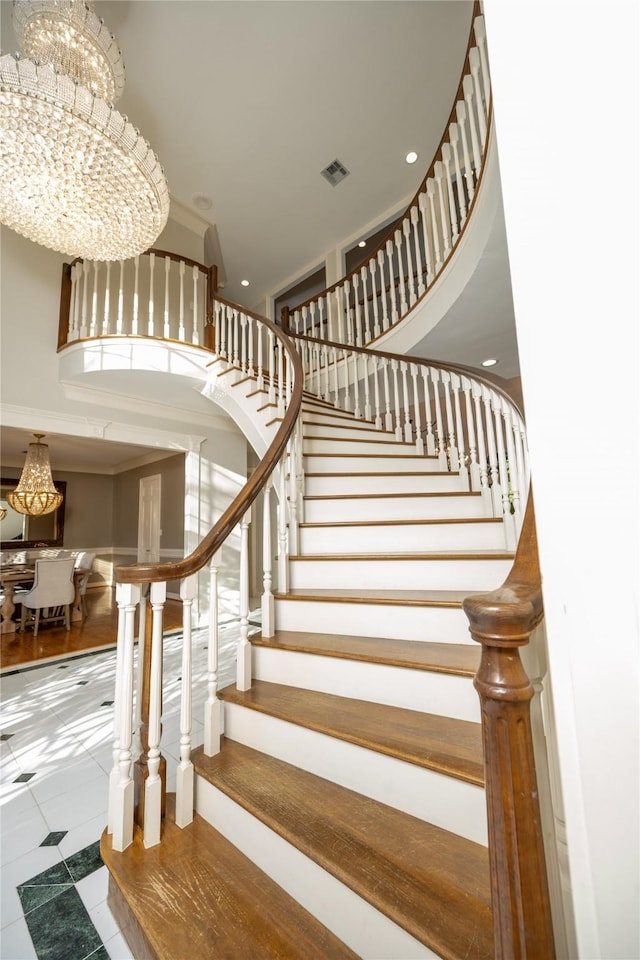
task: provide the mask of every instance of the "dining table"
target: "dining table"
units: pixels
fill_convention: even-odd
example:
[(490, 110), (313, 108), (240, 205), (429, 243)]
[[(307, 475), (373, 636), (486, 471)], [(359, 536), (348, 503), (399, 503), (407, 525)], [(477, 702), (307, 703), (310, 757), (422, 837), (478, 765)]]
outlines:
[[(18, 622), (13, 619), (17, 603), (19, 603), (21, 594), (33, 586), (35, 575), (35, 563), (15, 564), (0, 565), (0, 589), (2, 593), (2, 602), (0, 608), (0, 634), (15, 633), (18, 627)], [(71, 622), (78, 622), (84, 619), (80, 586), (83, 578), (89, 571), (79, 567), (74, 570), (74, 578), (75, 594), (72, 607)]]

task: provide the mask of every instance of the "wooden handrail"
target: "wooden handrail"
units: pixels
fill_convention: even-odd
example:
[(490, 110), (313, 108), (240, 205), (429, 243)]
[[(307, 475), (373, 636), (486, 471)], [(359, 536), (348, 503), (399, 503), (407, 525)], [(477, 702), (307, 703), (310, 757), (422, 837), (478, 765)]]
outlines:
[(495, 960), (513, 960), (517, 958), (539, 958), (549, 960), (555, 956), (554, 942), (530, 717), (530, 702), (534, 695), (533, 687), (523, 667), (518, 648), (528, 643), (532, 633), (543, 617), (543, 608), (532, 491), (530, 491), (523, 526), (513, 567), (505, 583), (495, 592), (465, 598), (463, 604), (473, 638), (482, 645), (481, 661), (474, 683), (480, 698), (482, 718), (495, 947)]
[[(395, 218), (387, 233), (368, 257), (367, 263), (377, 257), (378, 251), (383, 250), (398, 228), (398, 223), (403, 220), (417, 201), (420, 195), (426, 188), (427, 181), (433, 174), (438, 155), (445, 141), (451, 123), (455, 121), (456, 105), (463, 91), (463, 82), (465, 74), (470, 68), (470, 52), (473, 46), (474, 24), (477, 17), (481, 15), (482, 9), (480, 0), (475, 0), (473, 8), (466, 54), (461, 70), (459, 82), (450, 112), (437, 148), (434, 152), (432, 160), (417, 190), (403, 213)], [(362, 265), (360, 265), (335, 283), (318, 294), (297, 305), (295, 309), (300, 310), (304, 307), (309, 305), (320, 297), (327, 296), (341, 286), (352, 277), (360, 272)], [(489, 105), (489, 116), (491, 116), (491, 105)]]
[(289, 404), (282, 422), (265, 455), (242, 489), (194, 551), (182, 560), (160, 564), (139, 564), (116, 567), (115, 578), (117, 583), (136, 583), (159, 582), (182, 579), (200, 570), (220, 548), (225, 540), (244, 515), (263, 488), (276, 466), (295, 427), (302, 399), (303, 389), (303, 373), (300, 359), (291, 342), (276, 325), (266, 318), (247, 310), (243, 306), (216, 297), (221, 302), (231, 306), (243, 313), (257, 319), (272, 331), (275, 337), (281, 340), (291, 362), (294, 372), (293, 388)]

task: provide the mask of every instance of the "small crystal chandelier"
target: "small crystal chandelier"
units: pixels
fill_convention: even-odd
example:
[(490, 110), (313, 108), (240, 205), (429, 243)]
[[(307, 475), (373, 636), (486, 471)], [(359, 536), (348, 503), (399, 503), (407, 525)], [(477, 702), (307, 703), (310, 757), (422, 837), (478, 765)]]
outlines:
[(133, 258), (152, 245), (166, 224), (169, 210), (169, 195), (166, 179), (155, 153), (133, 125), (112, 106), (124, 89), (124, 64), (115, 40), (93, 10), (93, 0), (14, 0), (13, 23), (22, 54), (0, 56), (0, 221), (35, 242), (72, 257), (103, 261)]
[(10, 506), (18, 513), (36, 517), (50, 513), (57, 509), (63, 501), (63, 495), (56, 490), (53, 482), (49, 460), (48, 445), (40, 442), (45, 434), (34, 434), (37, 442), (30, 443), (22, 473), (18, 485), (15, 490), (8, 492), (6, 498)]

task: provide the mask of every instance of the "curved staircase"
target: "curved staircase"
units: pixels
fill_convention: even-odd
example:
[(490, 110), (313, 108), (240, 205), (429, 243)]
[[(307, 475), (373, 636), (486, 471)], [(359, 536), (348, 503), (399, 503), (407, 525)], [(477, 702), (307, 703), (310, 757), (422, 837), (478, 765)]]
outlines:
[[(303, 400), (304, 514), (296, 556), (291, 556), (289, 588), (275, 595), (275, 635), (252, 637), (253, 683), (247, 691), (233, 685), (217, 693), (224, 706), (224, 737), (216, 757), (195, 750), (196, 790), (194, 823), (180, 832), (168, 819), (159, 851), (172, 849), (171, 831), (181, 834), (180, 871), (169, 853), (141, 857), (141, 836), (121, 854), (103, 851), (111, 873), (111, 907), (144, 957), (220, 957), (256, 960), (263, 957), (352, 956), (383, 960), (425, 957), (488, 958), (494, 957), (479, 701), (473, 686), (481, 651), (471, 638), (462, 604), (465, 596), (499, 587), (510, 571), (514, 555), (504, 549), (503, 521), (484, 517), (480, 495), (461, 491), (459, 477), (389, 433), (309, 395)], [(191, 901), (178, 933), (174, 915), (152, 905), (149, 890)], [(189, 880), (189, 833), (196, 834), (198, 883)], [(239, 908), (234, 898), (245, 871), (251, 874)], [(228, 869), (218, 845), (243, 864)], [(262, 891), (278, 886), (267, 898), (250, 894), (252, 884)], [(306, 945), (306, 936), (323, 944), (318, 955)]]

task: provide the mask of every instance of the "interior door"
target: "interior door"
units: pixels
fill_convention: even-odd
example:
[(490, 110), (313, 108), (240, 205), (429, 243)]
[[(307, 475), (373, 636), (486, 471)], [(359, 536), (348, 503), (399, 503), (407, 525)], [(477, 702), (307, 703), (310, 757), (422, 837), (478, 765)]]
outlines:
[(137, 562), (160, 562), (160, 538), (161, 474), (141, 478), (139, 488), (139, 508)]

